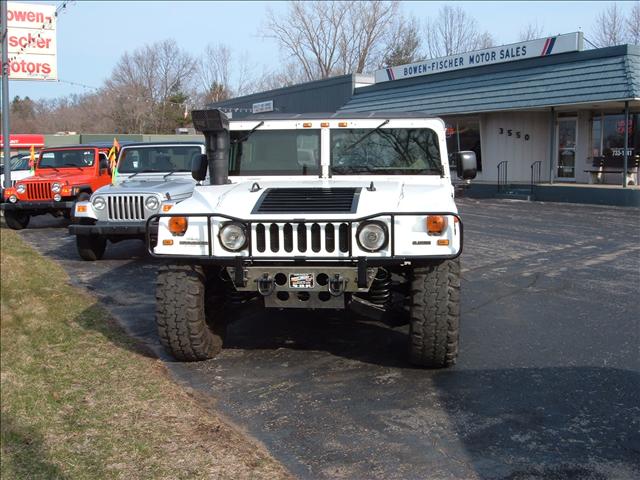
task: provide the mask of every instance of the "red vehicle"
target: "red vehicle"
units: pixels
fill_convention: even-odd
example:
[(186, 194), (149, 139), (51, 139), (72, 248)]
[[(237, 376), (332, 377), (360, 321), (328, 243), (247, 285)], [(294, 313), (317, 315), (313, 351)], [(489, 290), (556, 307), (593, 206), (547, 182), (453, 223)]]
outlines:
[(111, 145), (106, 143), (97, 143), (60, 147), (43, 148), (35, 166), (35, 175), (17, 182), (13, 187), (4, 190), (4, 201), (0, 206), (4, 213), (6, 224), (11, 228), (17, 230), (25, 228), (28, 224), (31, 217), (48, 213), (58, 216), (70, 217), (76, 201), (88, 199), (93, 191), (111, 182), (111, 172), (109, 167), (108, 154)]

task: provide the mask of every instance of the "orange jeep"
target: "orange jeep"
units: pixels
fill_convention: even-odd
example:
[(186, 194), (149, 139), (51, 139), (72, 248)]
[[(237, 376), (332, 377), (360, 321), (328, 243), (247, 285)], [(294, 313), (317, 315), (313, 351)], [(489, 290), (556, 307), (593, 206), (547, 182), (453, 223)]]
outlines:
[(5, 189), (4, 194), (5, 203), (0, 204), (0, 208), (4, 211), (6, 224), (12, 229), (19, 230), (27, 226), (31, 217), (48, 213), (70, 219), (76, 201), (88, 199), (93, 191), (112, 182), (108, 158), (108, 154), (111, 144), (95, 143), (62, 147), (43, 148), (35, 165), (35, 175), (19, 181), (12, 187)]

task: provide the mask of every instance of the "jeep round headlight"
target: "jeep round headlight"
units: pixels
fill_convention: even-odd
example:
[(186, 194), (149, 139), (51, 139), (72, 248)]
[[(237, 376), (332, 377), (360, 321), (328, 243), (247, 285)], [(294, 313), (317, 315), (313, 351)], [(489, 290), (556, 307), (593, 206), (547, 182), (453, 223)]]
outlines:
[(17, 201), (17, 197), (15, 195), (11, 195), (9, 198), (9, 202), (14, 203), (18, 202)]
[(16, 191), (18, 194), (22, 194), (26, 192), (26, 185), (24, 184), (18, 184), (16, 187)]
[(219, 239), (222, 246), (226, 249), (232, 251), (236, 251), (240, 250), (245, 246), (247, 239), (245, 228), (243, 225), (236, 223), (227, 223), (222, 226), (219, 233)]
[(51, 191), (54, 193), (60, 193), (61, 189), (62, 188), (60, 183), (53, 183), (51, 186)]
[(364, 250), (371, 252), (379, 251), (386, 246), (388, 238), (386, 225), (384, 223), (376, 221), (361, 223), (357, 230), (356, 236), (359, 246)]
[(100, 196), (96, 196), (92, 201), (92, 206), (97, 210), (103, 210), (106, 206), (106, 202), (104, 198)]
[(54, 194), (53, 197), (54, 201), (61, 201), (62, 198), (60, 194), (58, 193)]
[(145, 201), (145, 205), (148, 210), (156, 211), (159, 207), (159, 200), (154, 196), (149, 196)]

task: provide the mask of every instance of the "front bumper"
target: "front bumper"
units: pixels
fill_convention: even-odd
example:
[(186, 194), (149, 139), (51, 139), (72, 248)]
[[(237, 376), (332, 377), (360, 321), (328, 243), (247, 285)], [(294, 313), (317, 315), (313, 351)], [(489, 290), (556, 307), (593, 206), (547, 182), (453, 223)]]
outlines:
[[(90, 225), (73, 224), (69, 226), (69, 233), (75, 235), (117, 236), (136, 238), (144, 238), (147, 232), (146, 222), (125, 223), (123, 222), (97, 222), (96, 224)], [(158, 224), (152, 222), (149, 226), (150, 233), (152, 236), (157, 234)]]
[[(258, 264), (287, 265), (339, 264), (356, 266), (361, 273), (369, 266), (384, 266), (425, 263), (435, 260), (456, 259), (462, 252), (464, 235), (462, 221), (458, 213), (449, 211), (443, 212), (434, 211), (430, 212), (382, 212), (362, 217), (336, 220), (316, 218), (305, 220), (290, 220), (261, 218), (251, 220), (243, 219), (219, 213), (199, 214), (166, 213), (153, 215), (147, 220), (147, 224), (157, 223), (163, 218), (182, 216), (204, 220), (204, 226), (207, 233), (206, 239), (196, 241), (176, 239), (179, 245), (188, 246), (195, 244), (203, 252), (199, 254), (178, 254), (156, 253), (148, 231), (147, 240), (147, 248), (152, 257), (169, 259), (174, 262), (197, 263), (239, 267)], [(315, 223), (344, 223), (348, 225), (348, 232), (354, 232), (353, 226), (365, 221), (376, 220), (387, 216), (389, 220), (389, 238), (387, 251), (383, 256), (376, 252), (371, 254), (357, 248), (352, 233), (346, 250), (340, 253), (314, 256), (309, 249), (309, 255), (297, 253), (282, 255), (270, 255), (268, 249), (258, 252), (250, 234), (245, 254), (219, 256), (214, 254), (213, 245), (215, 234), (211, 232), (215, 218), (238, 222), (246, 225), (248, 231), (252, 232), (252, 224)], [(417, 246), (411, 252), (406, 249), (406, 238), (410, 232), (396, 228), (396, 219), (415, 217), (423, 218), (429, 215), (442, 215), (452, 218), (451, 228), (447, 231), (452, 231), (453, 235), (450, 239), (453, 247), (440, 250), (433, 250), (425, 254), (419, 250), (420, 245), (436, 243), (436, 239), (412, 243)], [(398, 239), (405, 242), (405, 249), (398, 248)]]
[(6, 201), (0, 205), (0, 209), (7, 211), (55, 211), (72, 209), (74, 205), (75, 201), (20, 201), (13, 203)]

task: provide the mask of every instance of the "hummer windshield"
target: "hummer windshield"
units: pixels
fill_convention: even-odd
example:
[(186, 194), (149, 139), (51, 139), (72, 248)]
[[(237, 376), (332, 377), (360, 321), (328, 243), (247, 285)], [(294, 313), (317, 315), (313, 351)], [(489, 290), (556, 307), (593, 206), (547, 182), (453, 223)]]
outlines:
[(320, 130), (273, 130), (231, 131), (231, 142), (229, 174), (238, 176), (245, 175), (320, 175)]
[(55, 169), (60, 168), (67, 168), (74, 167), (79, 168), (90, 167), (94, 165), (95, 157), (95, 149), (71, 149), (67, 150), (43, 151), (38, 166), (40, 168), (51, 168)]
[(331, 131), (331, 174), (374, 174), (383, 175), (404, 174), (408, 175), (427, 174), (443, 175), (443, 172), (437, 135), (433, 130), (424, 128), (408, 129), (404, 128), (388, 129), (340, 129)]
[(184, 172), (191, 171), (192, 160), (202, 153), (200, 145), (184, 145), (180, 146), (127, 147), (123, 148), (118, 165), (118, 173), (172, 172)]

